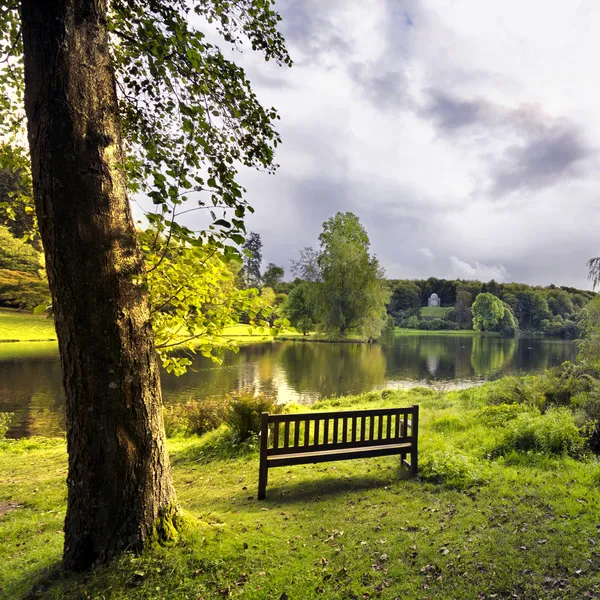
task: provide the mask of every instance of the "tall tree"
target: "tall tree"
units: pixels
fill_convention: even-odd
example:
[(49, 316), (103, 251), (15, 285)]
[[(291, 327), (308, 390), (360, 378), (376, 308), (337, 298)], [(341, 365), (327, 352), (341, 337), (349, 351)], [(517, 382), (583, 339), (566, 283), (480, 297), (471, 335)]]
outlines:
[(302, 282), (291, 291), (284, 306), (284, 313), (294, 327), (305, 335), (312, 330), (313, 330), (316, 324), (316, 318), (314, 294), (314, 290), (310, 290), (310, 282)]
[(472, 315), (471, 310), (472, 298), (470, 293), (465, 290), (461, 290), (456, 293), (455, 314), (455, 318), (457, 325), (461, 328), (466, 329), (471, 328), (472, 322)]
[(297, 278), (307, 282), (314, 282), (321, 281), (322, 274), (319, 264), (319, 252), (310, 247), (305, 247), (300, 251), (300, 255), (297, 261), (292, 260), (291, 269), (293, 275)]
[(321, 249), (319, 264), (322, 275), (322, 282), (319, 286), (320, 321), (324, 329), (328, 332), (342, 337), (351, 332), (370, 339), (378, 339), (386, 322), (387, 315), (385, 307), (390, 297), (390, 290), (383, 279), (384, 273), (376, 257), (369, 255), (369, 237), (356, 216), (352, 212), (338, 213), (323, 224), (323, 230), (319, 238)]
[(281, 267), (273, 263), (269, 263), (265, 269), (262, 279), (263, 284), (268, 287), (275, 288), (280, 284), (283, 279), (284, 275), (284, 269)]
[(245, 287), (255, 288), (259, 287), (261, 282), (262, 246), (262, 241), (259, 233), (254, 232), (250, 232), (247, 237), (243, 247), (244, 251), (244, 261), (241, 273), (242, 279)]
[[(157, 229), (186, 243), (200, 244), (208, 238), (222, 244), (224, 255), (236, 252), (227, 242), (243, 243), (243, 218), (248, 208), (236, 178), (238, 163), (274, 170), (273, 151), (280, 139), (271, 125), (278, 114), (261, 106), (242, 70), (230, 61), (191, 24), (191, 10), (213, 23), (223, 39), (238, 48), (244, 38), (276, 62), (291, 64), (276, 26), (279, 19), (270, 0), (169, 0), (112, 0), (86, 0), (26, 0), (5, 5), (0, 12), (0, 88), (1, 132), (20, 123), (13, 104), (22, 98), (22, 70), (35, 204), (53, 302), (67, 404), (67, 434), (69, 466), (64, 566), (79, 570), (107, 560), (125, 548), (138, 549), (150, 535), (172, 536), (177, 508), (165, 446), (159, 379), (143, 269), (126, 190), (145, 191), (159, 209), (147, 217)], [(175, 221), (177, 208), (191, 194), (201, 194), (197, 208), (222, 207), (224, 212), (200, 238)], [(127, 156), (123, 152), (123, 132), (127, 138)]]
[(504, 315), (505, 307), (500, 299), (490, 293), (482, 292), (476, 298), (472, 306), (472, 310), (473, 326), (476, 331), (496, 331), (500, 322)]

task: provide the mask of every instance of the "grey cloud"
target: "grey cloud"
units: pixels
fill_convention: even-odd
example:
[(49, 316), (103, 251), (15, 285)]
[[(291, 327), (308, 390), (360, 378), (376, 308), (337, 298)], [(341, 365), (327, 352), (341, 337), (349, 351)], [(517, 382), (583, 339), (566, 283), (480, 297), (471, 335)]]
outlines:
[(594, 152), (583, 138), (580, 129), (573, 125), (562, 127), (552, 127), (531, 139), (527, 140), (525, 144), (509, 148), (505, 153), (503, 159), (492, 173), (494, 177), (493, 191), (498, 194), (506, 193), (522, 188), (537, 189), (551, 185), (562, 179), (578, 176), (577, 166), (580, 161), (587, 158)]
[(476, 130), (483, 130), (491, 139), (505, 136), (516, 137), (523, 141), (507, 147), (497, 160), (490, 160), (489, 174), (492, 180), (491, 192), (496, 196), (520, 189), (540, 189), (554, 184), (560, 181), (577, 177), (580, 173), (577, 167), (579, 162), (595, 154), (596, 150), (589, 145), (578, 123), (545, 115), (539, 108), (525, 106), (518, 109), (511, 109), (479, 99), (465, 100), (436, 89), (429, 91), (430, 101), (421, 112), (421, 116), (432, 121), (441, 134), (447, 136), (469, 135)]
[(405, 73), (399, 70), (393, 71), (389, 71), (381, 70), (381, 65), (375, 64), (359, 64), (355, 63), (349, 66), (348, 72), (351, 78), (363, 91), (366, 97), (370, 99), (376, 106), (384, 109), (397, 107), (406, 106), (409, 101), (407, 93), (407, 82)]
[(351, 48), (349, 43), (344, 37), (343, 32), (337, 30), (334, 19), (332, 17), (321, 3), (317, 4), (309, 0), (290, 0), (279, 8), (282, 18), (281, 30), (290, 45), (296, 46), (311, 57), (310, 62), (321, 62), (320, 55), (326, 52), (333, 52), (338, 54), (342, 57), (349, 54)]
[(477, 101), (465, 100), (461, 100), (438, 90), (431, 91), (431, 103), (423, 110), (422, 115), (426, 118), (433, 120), (437, 127), (441, 129), (445, 132), (449, 132), (473, 125), (484, 120), (488, 120), (489, 116), (482, 103)]

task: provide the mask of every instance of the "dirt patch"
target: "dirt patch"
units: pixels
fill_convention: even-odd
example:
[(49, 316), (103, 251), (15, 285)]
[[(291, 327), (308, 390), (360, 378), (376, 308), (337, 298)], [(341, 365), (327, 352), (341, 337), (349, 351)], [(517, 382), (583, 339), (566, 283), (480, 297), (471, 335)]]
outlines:
[(0, 519), (2, 519), (4, 515), (8, 514), (7, 513), (22, 507), (22, 505), (21, 505), (16, 502), (10, 502), (0, 501)]

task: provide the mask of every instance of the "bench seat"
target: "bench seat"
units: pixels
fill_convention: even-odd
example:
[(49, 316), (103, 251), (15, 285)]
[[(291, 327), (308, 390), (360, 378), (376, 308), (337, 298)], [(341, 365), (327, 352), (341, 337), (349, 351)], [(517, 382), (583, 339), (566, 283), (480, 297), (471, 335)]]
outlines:
[(347, 460), (357, 458), (364, 458), (409, 453), (411, 448), (411, 443), (403, 443), (399, 444), (391, 444), (377, 447), (371, 446), (330, 450), (326, 450), (314, 452), (291, 453), (291, 454), (268, 456), (267, 463), (269, 467), (284, 466), (302, 464), (308, 464), (341, 460)]

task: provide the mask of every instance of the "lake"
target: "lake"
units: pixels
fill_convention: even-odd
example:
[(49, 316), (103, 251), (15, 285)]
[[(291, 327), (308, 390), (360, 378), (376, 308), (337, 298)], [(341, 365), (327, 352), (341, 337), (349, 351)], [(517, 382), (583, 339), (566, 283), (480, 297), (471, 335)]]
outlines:
[[(576, 357), (577, 347), (574, 342), (539, 337), (511, 339), (474, 335), (412, 335), (395, 333), (387, 335), (378, 344), (342, 344), (291, 342), (273, 342), (242, 347), (238, 353), (227, 352), (223, 356), (223, 364), (219, 365), (201, 357), (196, 358), (191, 371), (180, 378), (164, 373), (162, 378), (163, 396), (166, 404), (219, 395), (245, 388), (252, 388), (277, 395), (280, 401), (310, 404), (323, 397), (355, 393), (388, 387), (406, 387), (420, 384), (464, 387), (510, 374), (539, 372)], [(64, 397), (61, 387), (60, 365), (56, 343), (0, 343), (0, 412), (14, 412), (9, 438), (39, 435), (62, 435), (64, 430)]]

